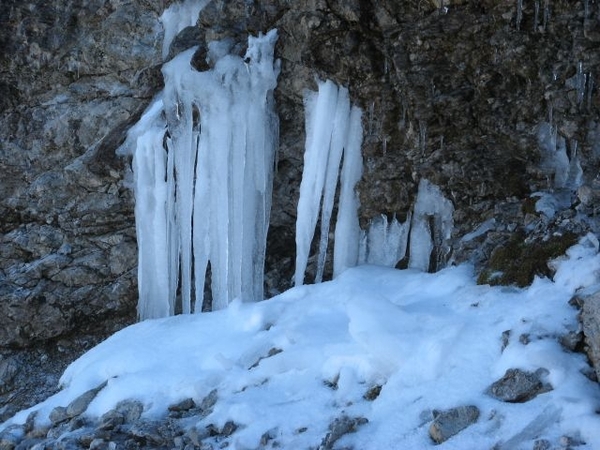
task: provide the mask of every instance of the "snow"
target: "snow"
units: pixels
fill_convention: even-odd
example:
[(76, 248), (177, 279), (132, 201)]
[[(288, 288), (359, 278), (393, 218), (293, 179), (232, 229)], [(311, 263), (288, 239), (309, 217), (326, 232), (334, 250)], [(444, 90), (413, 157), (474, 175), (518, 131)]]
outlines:
[[(564, 434), (586, 442), (577, 449), (600, 449), (599, 386), (581, 373), (588, 368), (584, 355), (565, 351), (558, 343), (558, 336), (578, 329), (577, 311), (567, 303), (577, 289), (590, 289), (600, 282), (600, 258), (597, 238), (591, 234), (551, 264), (557, 269), (553, 280), (537, 278), (529, 288), (477, 286), (470, 265), (451, 266), (432, 274), (412, 269), (402, 270), (367, 265), (348, 269), (331, 282), (296, 287), (272, 299), (257, 303), (232, 302), (226, 309), (199, 315), (185, 315), (145, 321), (120, 331), (70, 364), (61, 379), (63, 390), (31, 410), (38, 410), (37, 422), (47, 422), (50, 410), (107, 381), (85, 414), (95, 418), (114, 407), (119, 400), (133, 398), (144, 402), (146, 417), (163, 417), (169, 405), (190, 397), (199, 402), (215, 388), (219, 398), (211, 415), (190, 424), (201, 427), (234, 421), (240, 428), (228, 438), (229, 449), (259, 448), (260, 437), (269, 430), (283, 448), (305, 449), (318, 447), (335, 417), (364, 417), (369, 421), (338, 441), (335, 448), (378, 449), (468, 449), (475, 448), (532, 449), (534, 439), (545, 438), (556, 444)], [(530, 370), (545, 369), (553, 389), (525, 403), (503, 403), (485, 394), (486, 388), (511, 368)], [(433, 410), (473, 404), (481, 410), (479, 421), (440, 445), (434, 445), (427, 433)], [(21, 412), (0, 427), (25, 422), (30, 410)], [(376, 385), (382, 386), (380, 395), (370, 402), (362, 396)], [(511, 330), (506, 348), (502, 350), (502, 333)], [(530, 339), (527, 345), (519, 338), (526, 333)]]

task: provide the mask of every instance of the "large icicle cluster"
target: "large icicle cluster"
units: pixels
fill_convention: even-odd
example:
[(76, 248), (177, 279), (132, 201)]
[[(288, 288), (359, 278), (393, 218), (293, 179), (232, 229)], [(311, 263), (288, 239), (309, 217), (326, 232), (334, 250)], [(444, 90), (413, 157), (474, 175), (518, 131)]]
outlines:
[[(355, 266), (358, 261), (358, 244), (360, 231), (357, 213), (358, 201), (354, 188), (362, 174), (362, 160), (361, 151), (362, 137), (361, 110), (357, 107), (351, 107), (347, 88), (336, 86), (332, 81), (319, 82), (318, 92), (309, 92), (305, 98), (306, 144), (296, 226), (296, 260), (295, 285), (303, 285), (311, 246), (320, 212), (320, 238), (315, 282), (320, 282), (323, 276), (328, 245), (330, 225), (339, 177), (341, 182), (335, 231), (334, 262), (334, 276), (341, 272), (346, 268)], [(340, 177), (340, 166), (343, 156), (343, 162)]]
[(215, 64), (211, 71), (198, 72), (189, 65), (195, 49), (182, 53), (164, 66), (165, 89), (130, 132), (126, 146), (132, 147), (136, 200), (136, 224), (139, 249), (139, 314), (142, 319), (166, 316), (175, 313), (177, 292), (181, 292), (181, 309), (184, 313), (202, 310), (205, 278), (209, 262), (211, 274), (212, 309), (224, 308), (232, 299), (254, 300), (263, 299), (263, 279), (266, 239), (272, 193), (273, 168), (278, 136), (278, 123), (272, 95), (280, 68), (272, 57), (277, 36), (274, 29), (265, 36), (250, 37), (245, 58), (229, 54), (229, 45), (222, 42), (209, 45), (209, 59)]

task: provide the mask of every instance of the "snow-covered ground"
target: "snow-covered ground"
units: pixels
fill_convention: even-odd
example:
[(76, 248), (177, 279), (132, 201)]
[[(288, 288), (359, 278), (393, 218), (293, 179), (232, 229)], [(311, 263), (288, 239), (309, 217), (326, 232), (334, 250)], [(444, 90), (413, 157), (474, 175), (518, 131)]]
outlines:
[[(349, 269), (333, 281), (294, 288), (270, 300), (253, 304), (234, 302), (225, 311), (148, 320), (118, 332), (70, 365), (61, 379), (63, 390), (36, 407), (39, 421), (46, 421), (52, 407), (65, 405), (84, 392), (108, 381), (84, 414), (97, 417), (115, 406), (121, 399), (141, 399), (147, 417), (163, 417), (169, 405), (190, 397), (199, 402), (215, 388), (219, 397), (212, 413), (193, 426), (202, 427), (212, 424), (219, 427), (231, 420), (240, 426), (229, 438), (229, 448), (258, 448), (261, 437), (267, 431), (286, 449), (316, 448), (327, 434), (329, 425), (336, 417), (365, 418), (369, 421), (335, 443), (338, 447), (351, 446), (357, 449), (421, 449), (435, 446), (428, 433), (432, 411), (475, 404), (481, 412), (478, 421), (437, 447), (441, 449), (484, 449), (501, 442), (510, 444), (501, 448), (532, 449), (533, 440), (542, 437), (556, 443), (564, 434), (586, 442), (578, 448), (600, 449), (600, 386), (582, 375), (587, 366), (585, 355), (565, 351), (556, 338), (577, 329), (576, 310), (567, 303), (577, 289), (591, 288), (600, 281), (600, 258), (597, 239), (590, 235), (558, 262), (554, 280), (538, 279), (527, 289), (477, 286), (470, 265), (452, 266), (435, 274), (368, 266)], [(531, 371), (545, 367), (552, 390), (524, 403), (505, 403), (486, 395), (485, 390), (511, 367)], [(363, 397), (374, 386), (381, 386), (380, 394), (370, 401)], [(24, 411), (3, 425), (23, 422), (30, 411)], [(508, 345), (503, 350), (502, 333), (511, 329)], [(526, 334), (529, 339), (527, 345), (518, 338)]]

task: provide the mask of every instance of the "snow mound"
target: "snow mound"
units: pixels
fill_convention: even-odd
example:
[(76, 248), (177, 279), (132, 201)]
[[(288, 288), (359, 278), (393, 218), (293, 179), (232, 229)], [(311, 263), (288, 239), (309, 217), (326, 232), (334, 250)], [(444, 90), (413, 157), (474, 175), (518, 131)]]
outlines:
[[(435, 448), (446, 449), (487, 448), (532, 448), (532, 441), (542, 437), (556, 443), (564, 435), (575, 436), (587, 443), (577, 448), (600, 448), (599, 387), (581, 373), (588, 367), (584, 355), (566, 352), (557, 341), (560, 336), (577, 329), (577, 311), (567, 304), (575, 290), (599, 282), (600, 262), (597, 240), (591, 235), (554, 263), (557, 270), (555, 281), (537, 278), (529, 289), (477, 286), (470, 266), (449, 267), (435, 274), (370, 266), (348, 269), (332, 282), (296, 287), (271, 300), (252, 304), (233, 302), (227, 309), (199, 315), (185, 315), (142, 322), (122, 330), (72, 363), (61, 378), (63, 390), (36, 407), (38, 421), (47, 421), (52, 408), (69, 403), (79, 395), (107, 381), (84, 414), (96, 418), (126, 398), (142, 401), (148, 418), (164, 417), (168, 406), (187, 398), (200, 400), (216, 389), (219, 398), (211, 414), (192, 425), (221, 427), (230, 420), (239, 425), (229, 442), (231, 448), (258, 448), (262, 434), (269, 431), (284, 448), (316, 448), (328, 431), (328, 425), (341, 416), (367, 418), (353, 433), (342, 436), (335, 445), (363, 449), (388, 448), (421, 449), (435, 446), (428, 433), (433, 411), (474, 404), (481, 412), (478, 421)], [(511, 368), (533, 371), (543, 368), (553, 389), (525, 403), (505, 403), (486, 395), (485, 390)], [(22, 412), (1, 427), (24, 422), (31, 410)]]

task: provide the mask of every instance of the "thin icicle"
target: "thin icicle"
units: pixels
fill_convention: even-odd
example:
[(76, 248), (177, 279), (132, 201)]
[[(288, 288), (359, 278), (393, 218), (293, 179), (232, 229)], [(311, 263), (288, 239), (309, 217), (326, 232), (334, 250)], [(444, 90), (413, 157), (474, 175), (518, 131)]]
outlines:
[(321, 282), (323, 276), (328, 245), (330, 224), (340, 169), (340, 164), (344, 148), (347, 144), (348, 126), (350, 111), (350, 103), (347, 89), (340, 87), (338, 93), (337, 102), (333, 119), (333, 126), (326, 169), (322, 203), (321, 209), (320, 230), (319, 249), (317, 261), (317, 270), (315, 278), (315, 282)]
[(344, 151), (343, 164), (341, 174), (341, 183), (337, 218), (335, 230), (334, 247), (334, 278), (348, 268), (356, 266), (358, 262), (360, 235), (360, 227), (358, 217), (359, 200), (355, 188), (362, 175), (362, 162), (361, 148), (363, 136), (362, 125), (362, 111), (357, 107), (352, 107), (348, 130), (347, 146)]
[(333, 125), (331, 118), (335, 116), (338, 90), (334, 83), (330, 81), (319, 83), (319, 94), (309, 93), (305, 99), (306, 123), (306, 148), (304, 156), (304, 166), (300, 189), (300, 196), (297, 207), (296, 234), (296, 258), (295, 285), (303, 285), (311, 244), (313, 238), (318, 216), (325, 182), (327, 163)]

